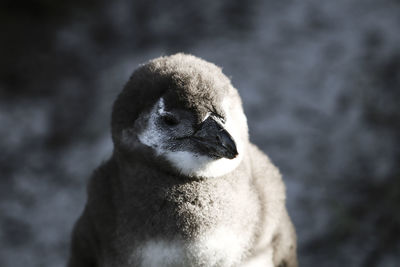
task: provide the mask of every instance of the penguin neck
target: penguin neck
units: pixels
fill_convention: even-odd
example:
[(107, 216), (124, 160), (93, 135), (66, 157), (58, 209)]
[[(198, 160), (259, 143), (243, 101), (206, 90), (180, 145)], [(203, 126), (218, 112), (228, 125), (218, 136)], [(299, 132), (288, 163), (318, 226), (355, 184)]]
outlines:
[[(150, 153), (146, 151), (142, 153), (132, 153), (128, 156), (117, 151), (113, 153), (119, 168), (119, 177), (124, 187), (124, 191), (128, 194), (152, 191), (159, 189), (164, 189), (180, 185), (187, 185), (192, 183), (207, 184), (222, 181), (231, 181), (237, 184), (239, 184), (243, 182), (248, 183), (248, 175), (241, 175), (241, 173), (246, 173), (249, 167), (247, 157), (242, 158), (236, 169), (227, 174), (216, 177), (207, 177), (187, 176), (177, 171), (168, 161), (168, 160)], [(131, 192), (132, 189), (136, 192)]]
[[(234, 218), (236, 213), (246, 213), (249, 208), (254, 209), (248, 202), (248, 197), (252, 189), (250, 181), (248, 159), (244, 160), (233, 173), (219, 177), (213, 178), (196, 178), (175, 175), (155, 166), (151, 163), (140, 160), (133, 162), (124, 157), (115, 156), (117, 162), (120, 184), (118, 194), (123, 194), (122, 201), (119, 205), (125, 214), (130, 214), (134, 211), (134, 219), (129, 223), (133, 225), (138, 220), (150, 221), (158, 226), (151, 230), (151, 237), (170, 235), (171, 240), (178, 236), (185, 239), (198, 235), (214, 225), (224, 224), (227, 217), (236, 222), (240, 218)], [(191, 219), (187, 221), (188, 215)]]

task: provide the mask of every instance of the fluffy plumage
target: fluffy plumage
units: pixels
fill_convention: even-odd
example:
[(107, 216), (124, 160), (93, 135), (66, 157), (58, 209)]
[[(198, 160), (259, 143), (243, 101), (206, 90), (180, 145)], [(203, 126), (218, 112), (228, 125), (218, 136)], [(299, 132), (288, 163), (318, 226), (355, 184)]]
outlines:
[(213, 64), (190, 55), (178, 54), (152, 60), (135, 71), (114, 105), (112, 117), (112, 134), (114, 149), (112, 157), (95, 171), (88, 187), (88, 198), (86, 206), (73, 231), (69, 267), (188, 266), (297, 266), (295, 233), (285, 207), (285, 190), (278, 169), (248, 139), (248, 130), (239, 95), (219, 68)]

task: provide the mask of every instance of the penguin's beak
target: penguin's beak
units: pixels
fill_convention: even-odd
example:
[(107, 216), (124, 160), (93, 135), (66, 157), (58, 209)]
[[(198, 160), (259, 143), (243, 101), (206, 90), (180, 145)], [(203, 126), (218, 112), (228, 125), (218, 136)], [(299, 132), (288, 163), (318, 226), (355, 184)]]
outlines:
[(197, 130), (191, 137), (197, 144), (199, 149), (204, 153), (211, 157), (219, 159), (224, 157), (230, 159), (235, 158), (238, 154), (235, 142), (229, 133), (224, 129), (222, 125), (215, 120), (210, 116), (205, 120), (199, 124)]

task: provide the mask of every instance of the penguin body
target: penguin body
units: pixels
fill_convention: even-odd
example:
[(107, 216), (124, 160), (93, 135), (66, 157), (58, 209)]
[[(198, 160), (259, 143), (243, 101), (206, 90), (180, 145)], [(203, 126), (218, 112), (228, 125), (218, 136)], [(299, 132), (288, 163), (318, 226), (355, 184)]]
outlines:
[(89, 183), (87, 204), (73, 231), (69, 267), (92, 266), (100, 267), (163, 266), (219, 266), (223, 267), (244, 266), (297, 266), (295, 233), (285, 207), (285, 189), (278, 170), (263, 153), (248, 141), (247, 125), (239, 95), (217, 66), (190, 55), (178, 54), (153, 60), (136, 70), (115, 103), (112, 116), (112, 134), (114, 149), (112, 157), (95, 171)]

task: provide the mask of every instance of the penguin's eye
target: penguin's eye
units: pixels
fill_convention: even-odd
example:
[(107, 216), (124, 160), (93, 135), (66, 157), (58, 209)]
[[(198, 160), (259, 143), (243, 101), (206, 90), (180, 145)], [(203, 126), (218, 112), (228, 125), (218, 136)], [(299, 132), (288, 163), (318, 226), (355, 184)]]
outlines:
[(173, 115), (174, 114), (166, 113), (168, 114), (163, 114), (161, 117), (164, 123), (169, 126), (175, 126), (179, 124), (179, 122), (178, 118)]

